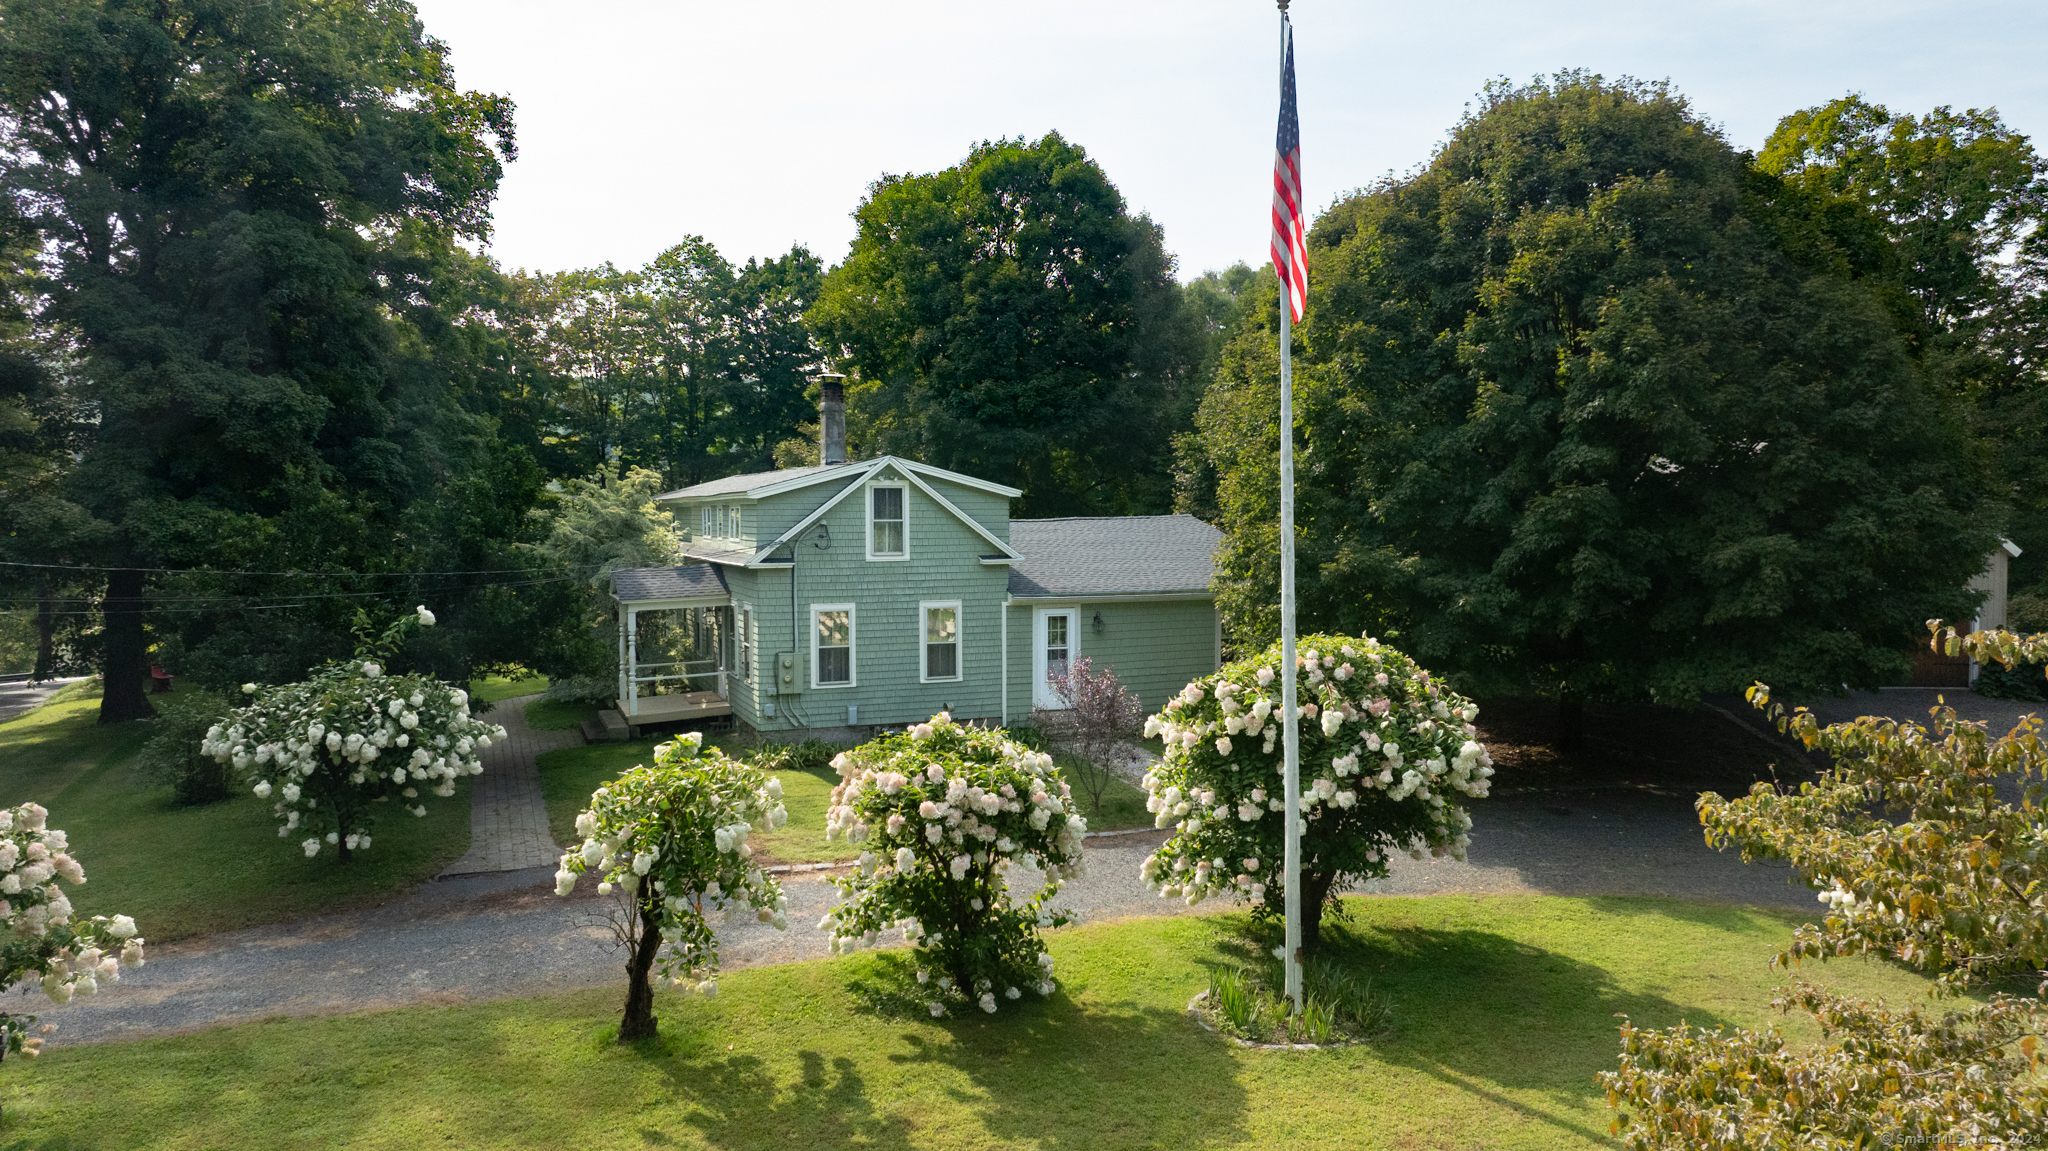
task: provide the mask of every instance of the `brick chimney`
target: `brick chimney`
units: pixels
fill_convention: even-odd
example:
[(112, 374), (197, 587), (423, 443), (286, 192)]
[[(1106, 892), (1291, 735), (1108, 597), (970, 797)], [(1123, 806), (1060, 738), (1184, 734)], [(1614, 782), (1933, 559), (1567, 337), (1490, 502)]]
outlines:
[(827, 465), (846, 463), (844, 375), (826, 374), (821, 377), (820, 419), (821, 437), (821, 464)]

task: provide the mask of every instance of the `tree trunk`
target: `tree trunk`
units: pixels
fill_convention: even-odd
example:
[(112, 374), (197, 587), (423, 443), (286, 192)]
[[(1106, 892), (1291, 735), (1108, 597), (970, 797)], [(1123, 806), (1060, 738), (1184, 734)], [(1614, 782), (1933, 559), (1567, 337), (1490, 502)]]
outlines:
[(104, 606), (103, 698), (98, 720), (102, 725), (152, 718), (156, 713), (147, 698), (147, 642), (142, 613), (145, 573), (132, 569), (110, 571)]
[(628, 960), (629, 989), (617, 1042), (624, 1044), (656, 1036), (658, 1020), (653, 1013), (653, 992), (650, 973), (661, 944), (661, 939), (654, 917), (647, 909), (645, 901), (651, 894), (651, 889), (643, 887), (635, 897), (633, 913), (639, 920), (638, 938)]
[(1585, 702), (1583, 696), (1570, 690), (1560, 691), (1558, 714), (1558, 732), (1555, 746), (1559, 751), (1574, 752), (1580, 749), (1583, 743), (1585, 727)]
[(1302, 886), (1301, 899), (1303, 918), (1301, 944), (1304, 959), (1315, 953), (1319, 946), (1321, 921), (1333, 878), (1329, 873), (1304, 871), (1301, 877)]
[(34, 681), (41, 682), (54, 678), (54, 605), (50, 591), (49, 578), (45, 575), (38, 578), (37, 594), (38, 598), (37, 613), (38, 645), (33, 677)]

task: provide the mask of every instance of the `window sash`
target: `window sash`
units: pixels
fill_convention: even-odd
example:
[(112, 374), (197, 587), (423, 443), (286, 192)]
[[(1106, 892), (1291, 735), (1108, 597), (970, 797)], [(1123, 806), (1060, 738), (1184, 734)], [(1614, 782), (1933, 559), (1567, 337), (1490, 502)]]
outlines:
[(871, 553), (878, 556), (899, 556), (905, 554), (904, 488), (891, 486), (873, 488), (870, 492)]
[(815, 679), (819, 685), (839, 685), (852, 683), (853, 616), (849, 608), (814, 610)]
[(924, 637), (925, 661), (924, 678), (928, 680), (948, 680), (960, 678), (959, 661), (959, 608), (954, 605), (929, 606), (924, 609)]

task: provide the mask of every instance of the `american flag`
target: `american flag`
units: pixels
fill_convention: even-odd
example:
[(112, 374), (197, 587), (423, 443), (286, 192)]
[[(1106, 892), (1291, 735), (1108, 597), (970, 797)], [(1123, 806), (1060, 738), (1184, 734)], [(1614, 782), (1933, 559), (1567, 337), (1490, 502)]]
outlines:
[(1305, 303), (1307, 276), (1305, 241), (1305, 216), (1302, 205), (1300, 170), (1300, 145), (1295, 86), (1294, 56), (1291, 23), (1283, 18), (1283, 63), (1281, 97), (1276, 144), (1272, 222), (1271, 257), (1280, 280), (1288, 295), (1292, 322), (1301, 320)]

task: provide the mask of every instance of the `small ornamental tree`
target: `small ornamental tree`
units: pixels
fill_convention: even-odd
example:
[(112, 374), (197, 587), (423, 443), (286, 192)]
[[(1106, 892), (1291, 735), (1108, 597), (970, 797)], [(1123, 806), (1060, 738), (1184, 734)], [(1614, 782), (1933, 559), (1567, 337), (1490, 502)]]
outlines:
[[(122, 964), (142, 967), (144, 944), (132, 919), (126, 915), (79, 917), (55, 881), (58, 877), (75, 886), (87, 882), (80, 863), (69, 854), (67, 833), (47, 827), (47, 810), (33, 802), (0, 811), (0, 923), (7, 927), (0, 949), (0, 989), (33, 980), (53, 1003), (63, 1005), (74, 996), (95, 995), (101, 982), (118, 981)], [(0, 1060), (13, 1053), (37, 1056), (45, 1040), (28, 1035), (37, 1018), (25, 1013), (0, 1011)]]
[[(1303, 948), (1315, 949), (1324, 904), (1351, 882), (1386, 877), (1391, 853), (1463, 856), (1471, 823), (1461, 800), (1487, 796), (1493, 771), (1487, 750), (1475, 739), (1478, 708), (1393, 648), (1371, 639), (1314, 634), (1298, 640), (1300, 735)], [(1279, 645), (1192, 682), (1145, 724), (1145, 733), (1162, 737), (1167, 753), (1143, 781), (1159, 827), (1176, 831), (1142, 866), (1143, 877), (1165, 897), (1183, 897), (1189, 905), (1222, 894), (1252, 906), (1255, 917), (1276, 916), (1283, 905), (1284, 801)]]
[[(1948, 992), (2018, 975), (2048, 980), (2048, 820), (2048, 757), (2034, 716), (2000, 739), (1938, 705), (1928, 726), (1874, 716), (1822, 728), (1807, 709), (1785, 710), (1760, 683), (1748, 695), (1780, 728), (1833, 757), (1831, 770), (1792, 793), (1761, 782), (1740, 800), (1706, 793), (1697, 804), (1709, 845), (1740, 848), (1744, 859), (1781, 859), (1798, 870), (1827, 909), (1820, 921), (1800, 927), (1774, 967), (1851, 955), (1881, 955), (1929, 972)], [(2039, 997), (1994, 996), (1989, 1002), (1939, 1016), (1850, 998), (1803, 981), (1776, 1002), (1813, 1013), (1830, 1042), (1816, 1047), (1789, 1048), (1774, 1031), (1624, 1028), (1620, 1068), (1602, 1076), (1627, 1146), (1637, 1149), (1860, 1147), (1915, 1142), (2003, 1147), (2048, 1131), (2048, 1083), (2041, 1065), (2048, 1008)], [(1933, 646), (1989, 663), (2048, 662), (2048, 635), (1940, 632)], [(2017, 785), (2017, 803), (2001, 798), (1999, 784)]]
[(1142, 702), (1121, 684), (1113, 669), (1107, 666), (1097, 670), (1090, 659), (1082, 658), (1048, 673), (1048, 683), (1063, 707), (1034, 709), (1034, 724), (1047, 735), (1055, 747), (1079, 760), (1075, 777), (1089, 797), (1092, 815), (1100, 816), (1102, 799), (1114, 774), (1112, 765), (1125, 751), (1125, 744), (1137, 735), (1145, 716)]
[(656, 968), (674, 984), (709, 995), (716, 993), (717, 941), (706, 911), (722, 909), (728, 918), (746, 908), (758, 920), (786, 930), (787, 899), (778, 883), (752, 861), (751, 830), (780, 828), (787, 820), (780, 781), (753, 767), (701, 747), (702, 734), (694, 732), (655, 748), (655, 766), (639, 766), (591, 794), (591, 805), (576, 821), (581, 847), (563, 855), (556, 877), (558, 895), (570, 895), (580, 874), (597, 873), (600, 894), (616, 895), (624, 906), (612, 924), (627, 953), (628, 992), (619, 1033), (621, 1044), (657, 1035), (652, 981)]
[[(1074, 913), (1049, 907), (1064, 880), (1082, 875), (1086, 820), (1072, 810), (1071, 790), (1046, 754), (1033, 752), (993, 731), (960, 725), (945, 714), (843, 753), (832, 762), (843, 780), (833, 793), (826, 835), (864, 847), (855, 869), (834, 882), (843, 898), (819, 923), (840, 955), (873, 945), (884, 931), (899, 930), (915, 951), (919, 982), (933, 987), (927, 1006), (934, 1017), (945, 1014), (948, 997), (956, 993), (992, 1014), (1002, 999), (1019, 999), (1026, 988), (1044, 997), (1055, 990), (1052, 958), (1040, 946), (1038, 931), (1076, 921)], [(1012, 900), (1011, 885), (1041, 888), (1022, 904)]]
[(324, 842), (337, 846), (340, 862), (350, 862), (353, 851), (370, 847), (375, 805), (397, 799), (416, 817), (428, 813), (419, 793), (422, 786), (445, 798), (453, 795), (456, 778), (482, 773), (481, 751), (505, 737), (505, 729), (471, 717), (466, 692), (421, 674), (386, 675), (383, 667), (411, 627), (434, 625), (433, 614), (422, 606), (377, 635), (363, 613), (357, 613), (358, 650), (354, 659), (325, 665), (303, 682), (267, 688), (245, 683), (243, 690), (252, 700), (208, 730), (201, 750), (242, 773), (260, 799), (274, 797), (280, 837), (309, 831), (301, 845), (308, 859), (318, 855)]

